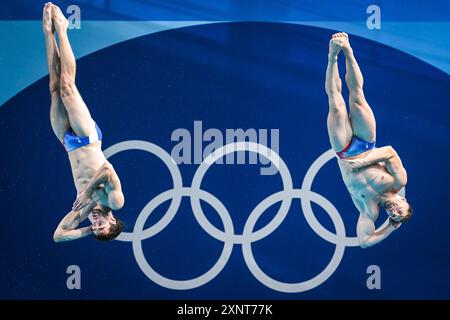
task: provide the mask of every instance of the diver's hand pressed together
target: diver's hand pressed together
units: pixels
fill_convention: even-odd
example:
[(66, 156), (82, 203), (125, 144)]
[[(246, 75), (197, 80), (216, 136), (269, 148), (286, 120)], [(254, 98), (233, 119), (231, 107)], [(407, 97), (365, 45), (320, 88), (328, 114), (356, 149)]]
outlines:
[(74, 211), (78, 211), (80, 210), (92, 202), (92, 192), (89, 191), (89, 188), (86, 189), (77, 196), (77, 198), (73, 204), (72, 210)]
[(365, 166), (366, 164), (366, 162), (362, 159), (346, 159), (345, 161), (348, 166), (353, 170), (351, 171), (355, 171)]

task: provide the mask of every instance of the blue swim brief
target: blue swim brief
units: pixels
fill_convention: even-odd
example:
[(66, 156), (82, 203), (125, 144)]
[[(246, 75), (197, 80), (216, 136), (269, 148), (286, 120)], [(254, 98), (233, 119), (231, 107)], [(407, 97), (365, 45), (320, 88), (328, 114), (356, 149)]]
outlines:
[(358, 138), (359, 137), (353, 136), (351, 141), (350, 142), (342, 151), (336, 153), (340, 157), (338, 158), (344, 159), (350, 157), (355, 156), (369, 150), (371, 150), (375, 148), (375, 141), (371, 142), (368, 142)]
[(102, 134), (100, 129), (96, 123), (95, 122), (95, 126), (96, 130), (95, 133), (92, 134), (88, 136), (78, 136), (73, 132), (72, 128), (68, 128), (70, 129), (64, 134), (64, 140), (63, 144), (67, 152), (69, 152), (97, 141), (101, 141), (102, 139)]

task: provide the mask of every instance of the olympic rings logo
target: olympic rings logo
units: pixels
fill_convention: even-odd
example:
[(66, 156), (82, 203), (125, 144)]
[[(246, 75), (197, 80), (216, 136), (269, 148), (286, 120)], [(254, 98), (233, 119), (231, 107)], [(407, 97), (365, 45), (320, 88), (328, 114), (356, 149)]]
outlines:
[[(250, 271), (261, 283), (274, 290), (289, 293), (297, 293), (310, 290), (322, 284), (335, 272), (341, 261), (346, 247), (358, 246), (357, 237), (347, 237), (344, 224), (338, 211), (331, 202), (311, 189), (314, 178), (323, 165), (335, 157), (334, 151), (330, 149), (317, 158), (309, 168), (304, 178), (301, 189), (293, 188), (292, 177), (285, 163), (277, 153), (263, 145), (253, 142), (235, 142), (223, 146), (205, 158), (196, 171), (190, 187), (184, 187), (181, 174), (177, 165), (169, 153), (160, 147), (149, 142), (137, 140), (130, 140), (115, 144), (104, 151), (106, 158), (127, 150), (140, 150), (148, 152), (160, 158), (168, 168), (173, 181), (173, 188), (162, 193), (150, 200), (142, 210), (137, 218), (133, 232), (124, 232), (116, 239), (121, 241), (132, 242), (133, 251), (138, 265), (144, 274), (150, 279), (161, 286), (176, 290), (185, 290), (200, 287), (213, 279), (223, 270), (229, 259), (235, 244), (241, 245), (244, 259)], [(257, 263), (252, 252), (252, 244), (270, 235), (284, 220), (288, 213), (293, 199), (300, 199), (302, 210), (309, 225), (318, 236), (336, 246), (332, 258), (326, 267), (314, 277), (306, 281), (295, 283), (287, 283), (279, 281), (268, 276)], [(250, 214), (244, 226), (243, 234), (235, 234), (231, 216), (227, 209), (219, 199), (210, 193), (201, 189), (202, 180), (210, 166), (225, 155), (240, 151), (254, 152), (268, 158), (277, 168), (283, 182), (283, 190), (269, 196), (260, 202)], [(154, 236), (164, 229), (175, 217), (183, 197), (189, 197), (194, 216), (197, 221), (205, 232), (223, 243), (223, 248), (220, 256), (216, 263), (204, 274), (189, 280), (174, 280), (163, 276), (156, 272), (146, 260), (142, 247), (142, 241)], [(311, 201), (323, 208), (330, 217), (336, 230), (335, 234), (326, 229), (316, 218), (311, 207)], [(218, 214), (224, 227), (224, 231), (218, 229), (207, 219), (200, 205), (200, 200), (207, 202)], [(257, 231), (253, 231), (258, 220), (265, 210), (281, 201), (281, 206), (276, 214), (268, 224)], [(148, 218), (157, 207), (168, 200), (172, 200), (168, 210), (157, 223), (144, 230), (144, 226)], [(378, 229), (384, 228), (388, 223), (388, 219)]]

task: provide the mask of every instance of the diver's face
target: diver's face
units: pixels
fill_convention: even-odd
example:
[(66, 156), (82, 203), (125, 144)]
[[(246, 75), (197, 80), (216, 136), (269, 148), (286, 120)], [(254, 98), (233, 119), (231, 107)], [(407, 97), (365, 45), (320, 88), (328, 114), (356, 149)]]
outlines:
[(398, 195), (396, 195), (386, 200), (384, 204), (384, 207), (390, 218), (397, 222), (401, 222), (404, 219), (408, 212), (409, 205), (406, 200), (406, 199)]
[(96, 236), (101, 235), (106, 235), (109, 233), (111, 225), (117, 223), (110, 209), (97, 204), (92, 210), (92, 231)]

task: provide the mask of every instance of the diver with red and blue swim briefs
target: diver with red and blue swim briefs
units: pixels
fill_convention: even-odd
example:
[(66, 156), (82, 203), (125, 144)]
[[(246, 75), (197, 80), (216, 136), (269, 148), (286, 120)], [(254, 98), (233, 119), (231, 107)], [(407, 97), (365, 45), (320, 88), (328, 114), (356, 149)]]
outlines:
[[(46, 57), (48, 66), (50, 83), (49, 87), (51, 96), (50, 117), (52, 128), (56, 136), (66, 149), (71, 166), (74, 182), (77, 192), (77, 196), (70, 212), (61, 220), (54, 233), (54, 241), (58, 242), (78, 239), (92, 234), (95, 239), (102, 241), (112, 240), (120, 234), (124, 224), (112, 214), (112, 210), (120, 210), (125, 203), (120, 181), (113, 167), (106, 159), (101, 149), (102, 135), (100, 129), (92, 117), (75, 84), (76, 63), (67, 34), (68, 21), (64, 16), (59, 7), (49, 2), (45, 4), (43, 11), (43, 26), (46, 48)], [(80, 223), (87, 219), (91, 215), (91, 225), (79, 227)], [(59, 48), (56, 40), (56, 34), (59, 40)]]
[[(329, 111), (327, 121), (328, 132), (331, 145), (337, 156), (340, 170), (345, 184), (359, 213), (357, 228), (357, 236), (360, 246), (364, 248), (378, 243), (387, 237), (412, 215), (412, 209), (407, 200), (398, 193), (407, 184), (407, 174), (397, 153), (391, 146), (375, 148), (376, 134), (376, 124), (374, 115), (364, 96), (363, 87), (363, 77), (350, 45), (348, 35), (342, 32), (333, 35), (329, 43), (329, 51), (325, 85), (329, 103)], [(341, 51), (345, 57), (346, 65), (346, 74), (345, 78), (349, 93), (349, 114), (342, 93), (342, 82), (339, 75), (337, 59)], [(374, 223), (378, 217), (381, 206), (385, 209), (389, 217), (389, 224), (379, 230), (375, 229)]]

